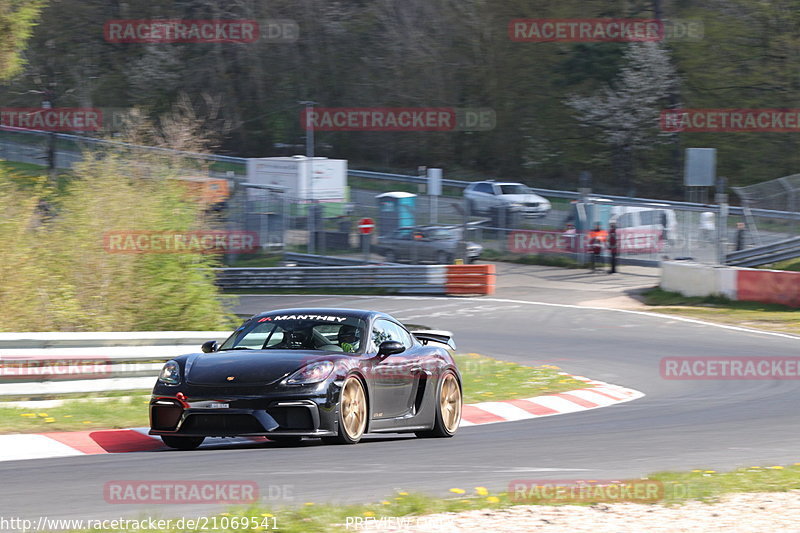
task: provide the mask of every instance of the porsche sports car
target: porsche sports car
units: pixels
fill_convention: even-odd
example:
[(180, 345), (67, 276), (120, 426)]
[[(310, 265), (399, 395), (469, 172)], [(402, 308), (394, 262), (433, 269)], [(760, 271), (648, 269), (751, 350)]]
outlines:
[(201, 353), (182, 355), (167, 362), (161, 371), (150, 400), (150, 435), (160, 435), (166, 445), (177, 449), (194, 449), (207, 437), (260, 436), (288, 443), (300, 441), (304, 437), (319, 437), (328, 443), (355, 444), (367, 433), (413, 432), (420, 437), (453, 437), (461, 420), (462, 398), (461, 376), (451, 353), (456, 347), (448, 331), (408, 331), (400, 322), (384, 312), (324, 307), (320, 309), (284, 309), (253, 315), (220, 345), (215, 341), (204, 342)]

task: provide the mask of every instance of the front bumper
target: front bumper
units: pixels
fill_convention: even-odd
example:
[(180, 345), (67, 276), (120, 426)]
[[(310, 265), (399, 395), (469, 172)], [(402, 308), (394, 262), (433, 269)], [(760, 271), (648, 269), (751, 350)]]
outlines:
[(200, 436), (219, 437), (250, 436), (331, 436), (337, 433), (337, 419), (336, 404), (329, 401), (327, 396), (289, 399), (285, 397), (279, 398), (181, 398), (170, 396), (154, 396), (150, 403), (150, 435)]

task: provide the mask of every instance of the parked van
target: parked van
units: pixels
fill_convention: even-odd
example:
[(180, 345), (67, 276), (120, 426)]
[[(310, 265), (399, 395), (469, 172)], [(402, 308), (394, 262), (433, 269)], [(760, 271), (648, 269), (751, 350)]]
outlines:
[(663, 242), (668, 243), (675, 240), (677, 233), (677, 219), (674, 211), (666, 204), (649, 204), (642, 206), (633, 206), (615, 205), (612, 209), (612, 215), (609, 222), (616, 222), (618, 230), (621, 234), (639, 232), (644, 234), (649, 233), (657, 235)]

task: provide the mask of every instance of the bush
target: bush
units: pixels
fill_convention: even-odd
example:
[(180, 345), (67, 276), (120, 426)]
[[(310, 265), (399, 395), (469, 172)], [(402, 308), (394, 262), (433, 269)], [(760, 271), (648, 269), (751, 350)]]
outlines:
[(111, 154), (95, 154), (73, 168), (76, 178), (67, 184), (63, 193), (53, 200), (48, 214), (40, 208), (42, 199), (54, 193), (43, 185), (19, 188), (8, 173), (0, 170), (0, 203), (4, 216), (0, 224), (0, 237), (7, 248), (0, 264), (0, 329), (7, 331), (45, 331), (195, 329), (225, 329), (235, 320), (223, 310), (210, 268), (218, 263), (216, 257), (200, 254), (146, 254), (108, 253), (104, 247), (104, 235), (110, 231), (183, 231), (208, 229), (199, 205), (185, 199), (180, 186), (168, 177), (179, 175), (179, 170), (170, 171), (170, 166), (127, 161)]

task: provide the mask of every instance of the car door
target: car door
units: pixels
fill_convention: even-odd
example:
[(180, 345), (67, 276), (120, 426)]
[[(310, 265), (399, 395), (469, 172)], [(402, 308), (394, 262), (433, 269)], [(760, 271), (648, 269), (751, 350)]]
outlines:
[(373, 325), (370, 336), (372, 353), (376, 353), (381, 342), (388, 340), (395, 340), (400, 342), (407, 348), (404, 352), (388, 356), (374, 366), (371, 373), (372, 389), (372, 419), (379, 419), (400, 417), (411, 412), (420, 370), (419, 363), (413, 340), (408, 332), (398, 324), (386, 319), (377, 319)]
[(493, 200), (492, 183), (480, 183), (475, 188), (475, 205), (478, 210), (482, 212), (486, 211), (491, 208), (491, 203)]

